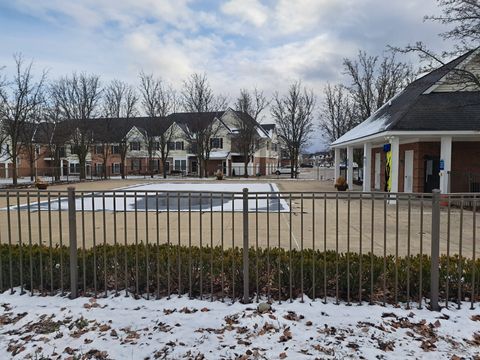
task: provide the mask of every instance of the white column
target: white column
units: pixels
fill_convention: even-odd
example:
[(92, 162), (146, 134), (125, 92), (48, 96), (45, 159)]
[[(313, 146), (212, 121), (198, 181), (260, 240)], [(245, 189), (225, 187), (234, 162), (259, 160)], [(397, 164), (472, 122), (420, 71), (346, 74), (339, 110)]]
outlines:
[(341, 154), (340, 156), (341, 150), (340, 148), (335, 148), (334, 159), (334, 170), (335, 168), (334, 177), (334, 183), (336, 180), (340, 175), (340, 164), (341, 158), (340, 160)]
[(440, 190), (442, 194), (450, 192), (449, 185), (451, 167), (452, 147), (452, 136), (445, 136), (441, 138), (441, 142), (440, 165)]
[(352, 146), (348, 146), (347, 149), (347, 158), (346, 162), (347, 168), (347, 183), (350, 190), (354, 189), (353, 188), (353, 148)]
[(363, 152), (364, 150), (363, 159), (363, 192), (367, 192), (371, 191), (371, 178), (372, 162), (371, 145), (370, 143), (366, 143), (365, 142)]
[(399, 139), (398, 137), (394, 137), (390, 139), (391, 149), (391, 157), (392, 155), (391, 164), (391, 188), (390, 192), (394, 193), (398, 192), (399, 174)]

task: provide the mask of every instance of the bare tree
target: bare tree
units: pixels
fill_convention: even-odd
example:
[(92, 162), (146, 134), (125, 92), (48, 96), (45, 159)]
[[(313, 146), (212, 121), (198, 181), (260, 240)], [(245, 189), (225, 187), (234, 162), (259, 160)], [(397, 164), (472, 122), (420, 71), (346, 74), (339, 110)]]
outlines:
[(291, 163), (291, 178), (297, 177), (298, 161), (301, 149), (309, 142), (313, 128), (313, 123), (315, 104), (315, 96), (312, 91), (302, 87), (301, 82), (298, 81), (289, 86), (288, 94), (282, 97), (276, 92), (271, 109), (272, 116), (276, 121), (278, 128), (278, 135), (290, 157)]
[(22, 129), (20, 136), (20, 148), (26, 156), (29, 166), (30, 180), (33, 181), (37, 175), (36, 162), (39, 157), (40, 151), (40, 147), (37, 141), (36, 136), (37, 127), (43, 115), (42, 115), (41, 111), (43, 110), (40, 105), (36, 110), (34, 114), (32, 114), (32, 120), (25, 123)]
[(60, 109), (62, 118), (67, 120), (76, 128), (72, 132), (73, 152), (78, 156), (80, 169), (80, 179), (86, 179), (86, 159), (93, 143), (93, 133), (90, 124), (92, 119), (98, 115), (99, 111), (99, 103), (101, 95), (100, 81), (99, 76), (95, 75), (79, 74), (73, 73), (71, 77), (63, 77), (52, 85), (52, 94)]
[[(109, 134), (112, 130), (114, 126), (119, 126), (118, 122), (120, 118), (129, 118), (134, 116), (138, 113), (136, 107), (139, 99), (134, 88), (126, 83), (118, 80), (112, 80), (104, 90), (103, 103), (103, 109), (105, 128), (105, 133)], [(102, 140), (102, 145), (103, 173), (104, 178), (107, 178), (107, 168), (108, 158), (111, 153), (111, 144), (108, 140), (108, 136), (104, 136)], [(119, 144), (119, 149), (121, 161), (121, 170), (122, 178), (125, 178), (125, 165), (126, 155), (128, 150), (127, 141), (122, 139)]]
[(1, 124), (5, 135), (8, 139), (9, 144), (7, 152), (12, 162), (13, 174), (13, 184), (17, 185), (18, 172), (17, 171), (17, 163), (22, 141), (23, 134), (27, 125), (35, 120), (35, 116), (43, 101), (43, 92), (46, 79), (46, 71), (43, 72), (38, 82), (34, 82), (34, 77), (32, 71), (33, 61), (26, 65), (21, 54), (16, 54), (14, 57), (16, 67), (16, 71), (12, 82), (7, 83), (7, 88), (0, 92), (0, 106)]
[(193, 73), (188, 79), (184, 81), (182, 93), (181, 92), (183, 109), (188, 112), (195, 112), (199, 113), (217, 111), (220, 109), (225, 109), (228, 104), (226, 97), (221, 95), (215, 95), (208, 81), (206, 74)]
[(344, 66), (345, 72), (351, 81), (346, 87), (349, 91), (352, 97), (353, 101), (359, 112), (359, 115), (362, 121), (369, 117), (386, 102), (394, 96), (413, 80), (415, 74), (411, 66), (405, 63), (397, 61), (394, 53), (379, 60), (378, 56), (367, 55), (365, 51), (360, 51), (358, 55), (357, 59), (344, 59)]
[(404, 48), (392, 47), (392, 50), (403, 53), (416, 53), (424, 65), (421, 71), (431, 71), (440, 66), (447, 66), (450, 71), (447, 77), (443, 81), (452, 85), (456, 85), (459, 90), (465, 90), (469, 89), (476, 90), (480, 89), (480, 76), (478, 72), (469, 70), (466, 62), (460, 64), (450, 63), (444, 57), (452, 54), (446, 53), (440, 55), (428, 49), (424, 43), (420, 42), (417, 42), (413, 45), (408, 45)]
[[(221, 123), (214, 120), (216, 112), (220, 113), (227, 105), (227, 99), (223, 96), (216, 96), (209, 84), (206, 74), (201, 74), (193, 73), (184, 83), (182, 93), (182, 104), (185, 111), (195, 113), (194, 120), (184, 128), (186, 140), (190, 143), (191, 149), (196, 155), (198, 160), (200, 177), (208, 175), (207, 167), (212, 147), (212, 138), (216, 137), (221, 127)], [(212, 113), (208, 120), (202, 113)]]
[(236, 110), (241, 112), (246, 113), (252, 117), (256, 122), (261, 121), (260, 115), (265, 109), (269, 104), (269, 103), (263, 93), (263, 91), (259, 91), (256, 87), (251, 93), (247, 89), (243, 89), (240, 91), (240, 95), (237, 99), (235, 105)]
[(259, 146), (260, 139), (258, 133), (258, 120), (261, 113), (268, 105), (268, 103), (263, 93), (255, 88), (252, 93), (245, 89), (241, 90), (236, 102), (235, 107), (241, 114), (235, 123), (236, 131), (234, 141), (244, 159), (244, 176), (248, 178), (248, 164), (250, 160)]
[(349, 95), (349, 92), (341, 85), (335, 85), (327, 84), (324, 90), (324, 98), (320, 115), (320, 127), (330, 142), (334, 141), (344, 134), (359, 123), (360, 118), (356, 112), (356, 108)]
[(149, 170), (153, 178), (153, 153), (160, 150), (163, 177), (166, 178), (168, 169), (166, 165), (169, 154), (169, 143), (172, 141), (175, 134), (175, 126), (168, 126), (166, 118), (169, 114), (175, 112), (178, 106), (178, 99), (175, 90), (170, 86), (165, 85), (162, 80), (158, 78), (154, 78), (153, 74), (147, 74), (140, 72), (140, 90), (142, 97), (142, 103), (143, 109), (147, 116), (152, 117), (159, 117), (158, 121), (164, 123), (154, 127), (160, 131), (151, 131), (146, 133), (147, 149), (149, 156)]
[(113, 80), (104, 90), (103, 112), (105, 117), (117, 119), (122, 118), (130, 118), (138, 114), (137, 106), (139, 98), (134, 87), (120, 80)]
[(459, 40), (460, 44), (457, 43), (457, 50), (462, 51), (476, 47), (480, 44), (478, 44), (480, 37), (480, 4), (478, 0), (436, 0), (439, 7), (443, 14), (441, 15), (435, 15), (425, 16), (425, 20), (430, 20), (453, 26), (450, 30), (445, 31), (440, 35), (445, 39)]
[(48, 156), (53, 159), (53, 175), (56, 182), (60, 180), (61, 169), (62, 164), (60, 159), (65, 156), (65, 144), (71, 137), (71, 130), (67, 123), (63, 123), (63, 121), (59, 104), (56, 102), (53, 96), (48, 96), (43, 112), (43, 121), (38, 125), (37, 132), (37, 138), (42, 139), (42, 143), (46, 145), (47, 149), (46, 149)]

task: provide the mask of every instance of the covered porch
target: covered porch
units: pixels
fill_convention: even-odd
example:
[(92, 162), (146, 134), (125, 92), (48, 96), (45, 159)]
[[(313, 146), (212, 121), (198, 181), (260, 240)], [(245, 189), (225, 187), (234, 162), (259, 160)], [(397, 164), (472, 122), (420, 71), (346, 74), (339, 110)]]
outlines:
[(430, 192), (434, 189), (440, 189), (441, 193), (462, 192), (480, 192), (480, 134), (469, 132), (460, 133), (446, 132), (434, 134), (430, 132), (422, 134), (418, 132), (390, 133), (386, 132), (368, 138), (352, 140), (342, 144), (334, 144), (335, 158), (335, 180), (340, 176), (342, 163), (346, 163), (346, 180), (350, 189), (353, 189), (354, 179), (354, 153), (361, 153), (363, 165), (363, 191), (383, 191), (413, 193)]

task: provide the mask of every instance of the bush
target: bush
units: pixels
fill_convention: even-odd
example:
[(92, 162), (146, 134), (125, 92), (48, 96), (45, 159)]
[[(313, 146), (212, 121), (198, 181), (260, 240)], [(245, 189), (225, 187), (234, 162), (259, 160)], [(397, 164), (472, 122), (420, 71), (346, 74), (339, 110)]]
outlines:
[[(250, 293), (284, 300), (290, 297), (297, 297), (303, 293), (310, 297), (337, 297), (341, 300), (385, 301), (390, 303), (410, 300), (417, 301), (423, 296), (428, 297), (430, 286), (430, 259), (427, 255), (396, 258), (392, 256), (383, 257), (369, 254), (360, 255), (356, 253), (338, 254), (332, 251), (323, 252), (310, 250), (258, 249), (250, 248), (249, 253), (249, 267)], [(170, 245), (140, 245), (102, 245), (86, 250), (78, 249), (78, 285), (82, 295), (97, 295), (105, 291), (123, 291), (127, 289), (129, 293), (146, 296), (167, 296), (171, 294), (188, 294), (192, 297), (238, 298), (242, 296), (243, 282), (242, 251), (238, 248), (231, 249), (190, 247)], [(1, 244), (0, 249), (0, 289), (18, 287), (23, 283), (24, 289), (50, 293), (65, 292), (70, 290), (69, 249), (65, 247), (24, 246)], [(473, 271), (480, 272), (480, 259), (474, 263), (471, 259), (441, 256), (440, 261), (440, 282), (441, 296), (445, 299), (448, 291), (449, 300), (456, 300), (460, 285), (461, 300), (470, 299), (472, 290)]]

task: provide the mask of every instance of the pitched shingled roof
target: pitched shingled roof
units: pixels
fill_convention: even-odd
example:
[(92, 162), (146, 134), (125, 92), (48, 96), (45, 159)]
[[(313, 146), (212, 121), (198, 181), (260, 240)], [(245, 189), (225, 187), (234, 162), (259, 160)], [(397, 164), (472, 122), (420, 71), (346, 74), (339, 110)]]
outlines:
[[(182, 127), (187, 127), (194, 131), (201, 129), (209, 125), (215, 118), (221, 119), (225, 111), (219, 111), (217, 112), (191, 113), (175, 113), (171, 114), (166, 117), (142, 117), (120, 118), (98, 118), (88, 119), (84, 121), (70, 120), (65, 120), (55, 124), (44, 122), (37, 124), (36, 141), (43, 143), (49, 143), (52, 138), (61, 142), (66, 140), (74, 129), (79, 127), (87, 129), (91, 132), (95, 142), (120, 142), (134, 126), (141, 131), (151, 136), (159, 136), (163, 133), (174, 123)], [(234, 110), (234, 113), (244, 121), (256, 121), (248, 115)], [(257, 124), (263, 133), (264, 129)]]
[(352, 141), (387, 131), (436, 131), (447, 130), (451, 131), (472, 130), (480, 130), (480, 91), (437, 92), (426, 92), (437, 83), (454, 68), (459, 65), (477, 50), (472, 50), (411, 83), (400, 93), (385, 104), (367, 119), (332, 143), (333, 146)]

